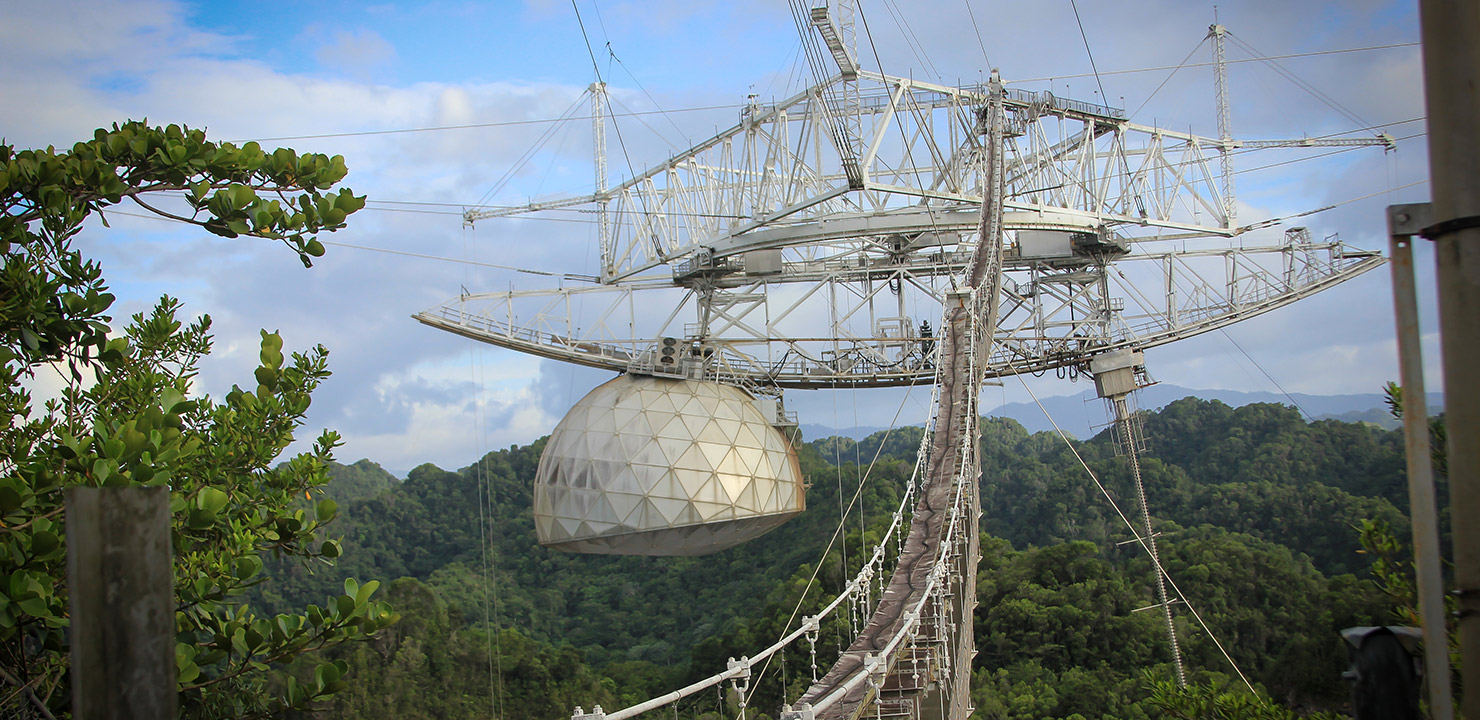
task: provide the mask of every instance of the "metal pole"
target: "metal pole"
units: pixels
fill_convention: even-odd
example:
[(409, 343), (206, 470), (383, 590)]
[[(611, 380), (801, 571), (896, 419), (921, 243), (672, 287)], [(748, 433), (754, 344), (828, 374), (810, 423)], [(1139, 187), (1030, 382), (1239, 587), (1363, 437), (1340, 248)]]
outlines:
[(1430, 717), (1436, 720), (1452, 720), (1453, 712), (1441, 559), (1425, 387), (1424, 383), (1412, 253), (1412, 237), (1418, 223), (1427, 223), (1428, 205), (1396, 206), (1389, 209), (1390, 263), (1393, 287), (1403, 405), (1403, 415), (1416, 581), (1423, 636), (1425, 677), (1428, 690)]
[(1462, 715), (1480, 719), (1480, 522), (1480, 458), (1480, 374), (1473, 370), (1480, 353), (1480, 42), (1480, 4), (1470, 0), (1421, 0), (1419, 4), (1423, 47), (1432, 204), (1436, 223), (1423, 233), (1435, 242), (1440, 323), (1448, 431), (1448, 460), (1456, 590), (1460, 605), (1458, 625), (1464, 693)]

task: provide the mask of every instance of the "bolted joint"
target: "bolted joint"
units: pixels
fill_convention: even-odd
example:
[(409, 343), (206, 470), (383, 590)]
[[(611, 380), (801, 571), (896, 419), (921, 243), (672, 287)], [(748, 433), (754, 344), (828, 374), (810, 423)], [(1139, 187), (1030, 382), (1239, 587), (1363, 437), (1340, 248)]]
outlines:
[(604, 720), (606, 715), (600, 704), (594, 705), (590, 713), (585, 712), (581, 706), (576, 706), (570, 720)]
[(779, 720), (815, 720), (815, 716), (814, 711), (810, 703), (803, 702), (794, 707), (790, 705), (784, 705), (780, 714)]
[(1423, 233), (1425, 229), (1433, 224), (1433, 211), (1430, 203), (1391, 204), (1387, 209), (1387, 216), (1389, 235), (1393, 237), (1408, 238)]

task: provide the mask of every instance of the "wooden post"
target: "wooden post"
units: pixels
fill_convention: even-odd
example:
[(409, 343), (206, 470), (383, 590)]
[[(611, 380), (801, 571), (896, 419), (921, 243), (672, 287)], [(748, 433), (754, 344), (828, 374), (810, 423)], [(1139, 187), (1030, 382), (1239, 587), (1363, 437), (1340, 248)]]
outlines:
[(164, 487), (132, 487), (108, 488), (70, 487), (65, 494), (70, 612), (72, 711), (75, 720), (138, 720), (176, 717), (177, 707), (169, 489)]

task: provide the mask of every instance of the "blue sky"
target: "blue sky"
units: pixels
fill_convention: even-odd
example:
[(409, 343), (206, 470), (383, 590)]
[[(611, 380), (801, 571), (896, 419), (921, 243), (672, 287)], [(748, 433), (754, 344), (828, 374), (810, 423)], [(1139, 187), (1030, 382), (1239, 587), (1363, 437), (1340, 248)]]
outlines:
[[(205, 127), (214, 139), (299, 138), (264, 143), (346, 155), (350, 187), (376, 201), (331, 242), (468, 261), (579, 272), (592, 268), (590, 225), (532, 220), (486, 222), (465, 230), (454, 207), (383, 204), (387, 201), (468, 204), (488, 194), (547, 126), (538, 124), (377, 135), (344, 133), (549, 119), (568, 110), (592, 80), (592, 60), (570, 2), (301, 3), (128, 1), (5, 3), (0, 10), (1, 134), (16, 146), (66, 145), (111, 122), (135, 117)], [(460, 292), (539, 285), (496, 269), (332, 245), (313, 270), (304, 270), (279, 246), (221, 239), (165, 222), (120, 215), (109, 230), (91, 227), (79, 241), (103, 263), (125, 317), (168, 291), (217, 321), (217, 350), (201, 376), (201, 390), (218, 394), (235, 382), (249, 383), (258, 327), (281, 330), (290, 348), (326, 344), (335, 374), (316, 397), (311, 424), (338, 429), (348, 440), (340, 459), (372, 458), (399, 473), (425, 461), (460, 468), (484, 452), (546, 435), (567, 406), (606, 375), (498, 350), (425, 328), (409, 317)], [(696, 141), (731, 123), (745, 95), (781, 96), (798, 88), (796, 32), (786, 2), (577, 1), (600, 70), (623, 109), (672, 111), (617, 125), (634, 165), (656, 164), (684, 137)], [(1259, 390), (1323, 393), (1372, 392), (1397, 373), (1385, 269), (1259, 319), (1147, 354), (1155, 378), (1183, 386)], [(929, 79), (975, 81), (991, 62), (1011, 82), (1094, 101), (1098, 94), (1070, 0), (1020, 3), (862, 1), (872, 44), (861, 53), (866, 66)], [(1234, 134), (1245, 139), (1314, 135), (1423, 116), (1416, 46), (1283, 60), (1282, 67), (1327, 96), (1322, 101), (1258, 62), (1231, 68)], [(1079, 1), (1078, 9), (1110, 102), (1136, 111), (1135, 120), (1216, 135), (1210, 69), (1169, 72), (1119, 72), (1178, 64), (1200, 43), (1215, 12), (1211, 3), (1167, 0)], [(1402, 141), (1396, 154), (1367, 149), (1239, 176), (1241, 218), (1248, 220), (1345, 203), (1308, 221), (1314, 230), (1368, 248), (1383, 248), (1382, 207), (1426, 198), (1426, 175), (1421, 121), (1390, 128)], [(1416, 42), (1416, 11), (1409, 1), (1225, 2), (1216, 11), (1239, 39), (1268, 56)], [(493, 195), (501, 202), (591, 190), (589, 121), (555, 131), (546, 148)], [(899, 393), (792, 393), (787, 400), (807, 422), (833, 426), (888, 425), (899, 404)], [(987, 391), (984, 406), (1027, 399), (1015, 380)], [(1035, 380), (1039, 394), (1072, 394), (1084, 386)], [(905, 402), (904, 422), (923, 421), (922, 400)], [(625, 161), (613, 154), (612, 179), (629, 174)], [(1206, 44), (1189, 61), (1209, 60)]]

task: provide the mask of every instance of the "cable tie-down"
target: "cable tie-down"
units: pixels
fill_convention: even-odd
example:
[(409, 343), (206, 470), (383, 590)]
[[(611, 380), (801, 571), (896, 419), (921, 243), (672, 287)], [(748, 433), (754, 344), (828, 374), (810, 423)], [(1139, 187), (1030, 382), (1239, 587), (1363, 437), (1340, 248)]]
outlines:
[[(1480, 589), (1465, 589), (1461, 588), (1452, 590), (1449, 594), (1457, 598), (1462, 603), (1466, 602), (1467, 597), (1472, 597), (1480, 594)], [(1460, 619), (1476, 614), (1477, 611), (1461, 606), (1453, 614), (1453, 618)]]
[(1420, 230), (1418, 234), (1426, 239), (1433, 240), (1465, 229), (1480, 228), (1480, 215), (1471, 215), (1451, 219), (1436, 223)]

